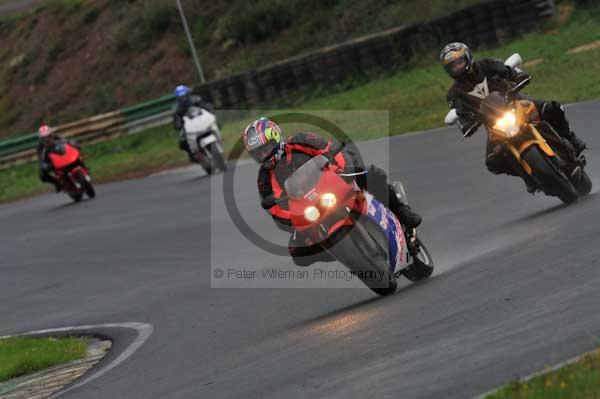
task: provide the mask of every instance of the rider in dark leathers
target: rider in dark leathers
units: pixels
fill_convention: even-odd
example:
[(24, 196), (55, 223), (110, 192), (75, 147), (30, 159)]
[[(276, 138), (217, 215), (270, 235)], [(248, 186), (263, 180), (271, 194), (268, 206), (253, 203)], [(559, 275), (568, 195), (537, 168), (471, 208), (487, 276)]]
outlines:
[(180, 141), (179, 142), (179, 148), (187, 153), (190, 160), (195, 161), (185, 136), (184, 127), (184, 122), (183, 118), (186, 114), (189, 108), (193, 106), (205, 109), (211, 112), (213, 108), (211, 103), (204, 101), (200, 95), (194, 93), (193, 90), (188, 87), (183, 85), (178, 85), (174, 91), (174, 95), (176, 99), (176, 102), (173, 113), (173, 123), (174, 129), (178, 132)]
[[(332, 157), (329, 152), (332, 142), (324, 140), (313, 133), (298, 133), (286, 141), (279, 127), (267, 118), (261, 118), (248, 125), (243, 134), (244, 143), (252, 158), (261, 165), (258, 177), (258, 188), (261, 200), (271, 197), (276, 200), (280, 199), (284, 193), (283, 187), (286, 179), (311, 158), (321, 155)], [(333, 163), (346, 173), (356, 175), (348, 178), (355, 179), (359, 187), (366, 188), (376, 198), (391, 209), (407, 229), (416, 228), (421, 222), (421, 217), (400, 201), (392, 188), (388, 183), (386, 172), (372, 164), (367, 171), (354, 150), (347, 148), (333, 157)], [(296, 265), (307, 266), (319, 260), (324, 261), (334, 260), (318, 245), (306, 246), (297, 240), (297, 236), (293, 234), (290, 239), (289, 251)], [(292, 229), (287, 201), (271, 202), (266, 208), (280, 229), (291, 232)]]
[[(489, 94), (495, 91), (505, 93), (515, 84), (529, 78), (528, 74), (517, 68), (513, 69), (505, 65), (501, 60), (490, 58), (475, 61), (468, 46), (463, 43), (449, 43), (441, 52), (440, 59), (449, 75), (454, 79), (454, 83), (447, 93), (447, 101), (450, 108), (455, 108), (459, 117), (458, 125), (465, 136), (469, 136), (475, 133), (481, 122), (479, 115), (480, 104)], [(571, 129), (562, 105), (555, 101), (532, 100), (536, 106), (541, 118), (549, 123), (561, 137), (569, 141), (579, 155), (586, 147), (585, 143), (575, 135)], [(486, 148), (486, 166), (493, 173), (498, 174), (505, 173), (525, 178), (529, 191), (536, 191), (520, 170), (516, 170), (508, 165), (501, 146), (499, 146), (488, 137), (488, 142)]]
[(46, 125), (42, 125), (38, 131), (39, 139), (36, 151), (40, 168), (39, 171), (39, 177), (42, 182), (53, 184), (57, 193), (62, 189), (62, 188), (59, 182), (54, 175), (54, 169), (52, 163), (49, 158), (49, 156), (57, 145), (59, 145), (67, 143), (75, 147), (80, 148), (73, 141), (67, 140), (55, 134), (53, 129)]

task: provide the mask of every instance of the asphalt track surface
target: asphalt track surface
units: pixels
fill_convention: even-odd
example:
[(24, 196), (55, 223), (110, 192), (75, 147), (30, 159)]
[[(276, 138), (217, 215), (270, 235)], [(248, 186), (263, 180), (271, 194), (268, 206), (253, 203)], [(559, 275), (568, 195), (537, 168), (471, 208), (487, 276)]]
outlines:
[[(202, 178), (198, 169), (189, 168), (135, 180), (98, 186), (98, 199), (71, 206), (65, 196), (50, 194), (0, 207), (0, 335), (54, 327), (123, 322), (142, 322), (154, 325), (154, 333), (129, 359), (90, 383), (64, 394), (65, 398), (307, 398), (323, 397), (470, 398), (518, 376), (523, 376), (597, 347), (600, 343), (600, 205), (596, 187), (587, 199), (566, 208), (555, 198), (528, 195), (519, 179), (488, 174), (483, 165), (483, 134), (461, 143), (454, 128), (392, 138), (391, 177), (404, 179), (412, 202), (425, 218), (421, 231), (438, 265), (433, 278), (416, 285), (402, 283), (395, 295), (383, 299), (351, 283), (352, 289), (211, 289), (211, 251), (214, 262), (291, 263), (248, 244), (230, 225), (223, 203), (219, 178)], [(588, 143), (589, 172), (598, 188), (600, 183), (599, 101), (570, 106), (568, 112), (574, 126)], [(236, 173), (246, 194), (239, 197), (240, 208), (257, 224), (278, 235), (257, 204), (254, 183), (256, 168), (245, 164)], [(379, 140), (360, 145), (367, 162), (377, 162), (387, 149)], [(101, 334), (112, 334), (120, 348), (126, 332), (102, 330)]]

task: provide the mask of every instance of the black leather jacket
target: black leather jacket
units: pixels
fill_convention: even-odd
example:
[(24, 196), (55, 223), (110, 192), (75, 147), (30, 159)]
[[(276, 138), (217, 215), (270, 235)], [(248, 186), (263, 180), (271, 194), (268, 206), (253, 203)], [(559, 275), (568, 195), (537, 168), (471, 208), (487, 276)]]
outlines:
[(499, 59), (488, 58), (474, 62), (471, 71), (460, 79), (456, 79), (454, 83), (447, 93), (447, 99), (450, 109), (455, 108), (459, 116), (458, 124), (463, 133), (467, 133), (476, 126), (479, 121), (479, 111), (481, 102), (492, 92), (497, 91), (504, 93), (515, 84), (530, 76), (518, 69), (513, 69), (507, 66)]

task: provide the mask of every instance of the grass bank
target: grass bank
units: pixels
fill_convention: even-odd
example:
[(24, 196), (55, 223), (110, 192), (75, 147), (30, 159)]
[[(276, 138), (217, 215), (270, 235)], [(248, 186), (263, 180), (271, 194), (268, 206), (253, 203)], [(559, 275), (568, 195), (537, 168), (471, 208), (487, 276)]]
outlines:
[(39, 371), (43, 369), (82, 358), (87, 354), (87, 345), (82, 339), (69, 337), (65, 338), (41, 338), (15, 337), (6, 339), (0, 340), (0, 382)]
[[(0, 138), (34, 131), (41, 122), (56, 125), (95, 115), (156, 98), (169, 92), (178, 84), (196, 82), (196, 73), (175, 2), (170, 0), (121, 1), (99, 0), (40, 0), (33, 6), (24, 5), (18, 12), (0, 16)], [(198, 0), (187, 0), (183, 3), (193, 38), (201, 56), (204, 72), (210, 81), (353, 38), (401, 25), (408, 25), (452, 12), (482, 0), (393, 0), (216, 0), (209, 2)], [(36, 95), (22, 95), (31, 91)]]
[[(532, 83), (527, 89), (527, 94), (541, 99), (555, 99), (564, 103), (581, 101), (600, 97), (600, 46), (576, 53), (568, 53), (572, 49), (595, 42), (600, 38), (600, 8), (585, 10), (575, 10), (570, 2), (561, 4), (562, 15), (559, 20), (550, 24), (540, 31), (526, 35), (499, 48), (476, 52), (475, 56), (479, 58), (487, 57), (506, 58), (516, 52), (520, 53), (526, 62), (525, 70), (534, 76)], [(389, 109), (391, 113), (391, 124), (392, 134), (400, 134), (405, 132), (440, 127), (443, 123), (443, 118), (447, 111), (446, 93), (451, 81), (437, 62), (432, 62), (433, 54), (409, 71), (401, 71), (389, 77), (373, 81), (356, 88), (336, 94), (317, 98), (308, 97), (295, 104), (304, 109)]]
[(600, 351), (596, 351), (575, 363), (565, 366), (558, 370), (544, 374), (527, 381), (521, 382), (512, 382), (508, 384), (495, 393), (487, 396), (486, 399), (587, 399), (600, 398)]
[[(495, 56), (499, 58), (505, 58), (518, 51), (526, 61), (525, 69), (534, 76), (534, 80), (527, 90), (527, 94), (538, 98), (555, 99), (565, 103), (600, 98), (600, 45), (594, 45), (600, 36), (600, 8), (575, 10), (571, 2), (562, 2), (560, 17), (537, 32), (526, 35), (499, 48), (476, 52), (477, 57)], [(308, 110), (390, 110), (390, 133), (395, 134), (438, 127), (443, 124), (443, 118), (448, 109), (445, 98), (447, 89), (451, 82), (432, 54), (414, 63), (412, 70), (403, 70), (360, 84), (350, 82), (353, 87), (341, 87), (333, 94), (316, 91), (304, 95), (287, 106)], [(185, 158), (176, 146), (176, 139), (170, 127), (153, 128), (144, 133), (90, 146), (84, 149), (94, 178), (98, 181), (130, 176), (148, 170), (170, 167), (185, 162)], [(37, 179), (36, 165), (28, 164), (0, 172), (0, 201), (7, 201), (46, 190)], [(223, 130), (227, 150), (238, 139), (241, 129), (255, 115), (249, 115), (243, 120), (226, 123)], [(355, 130), (360, 133), (353, 137), (366, 139), (388, 134), (374, 126), (362, 122), (355, 125)]]

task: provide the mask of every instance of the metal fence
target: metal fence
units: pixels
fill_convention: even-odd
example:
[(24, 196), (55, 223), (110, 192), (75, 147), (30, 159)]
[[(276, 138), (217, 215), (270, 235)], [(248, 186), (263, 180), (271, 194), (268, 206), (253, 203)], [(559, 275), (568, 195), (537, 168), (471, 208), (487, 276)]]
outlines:
[[(448, 41), (464, 41), (474, 47), (485, 46), (496, 46), (509, 39), (531, 30), (555, 13), (554, 0), (495, 0), (473, 5), (447, 16), (411, 26), (399, 27), (299, 56), (255, 70), (210, 82), (196, 88), (199, 93), (218, 108), (227, 109), (269, 104), (287, 97), (294, 93), (312, 88), (333, 85), (372, 71), (391, 71), (407, 65), (415, 56), (437, 50)], [(156, 100), (57, 127), (59, 134), (85, 142), (101, 140), (166, 121), (173, 102), (173, 96), (165, 96)], [(0, 142), (0, 168), (32, 158), (37, 140), (35, 133), (17, 138)]]

